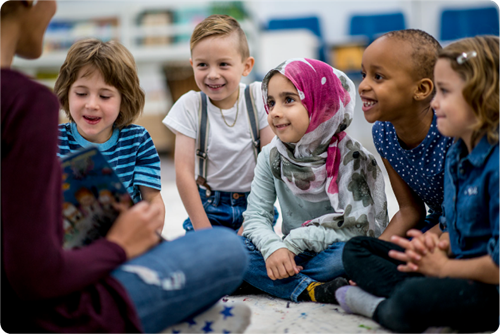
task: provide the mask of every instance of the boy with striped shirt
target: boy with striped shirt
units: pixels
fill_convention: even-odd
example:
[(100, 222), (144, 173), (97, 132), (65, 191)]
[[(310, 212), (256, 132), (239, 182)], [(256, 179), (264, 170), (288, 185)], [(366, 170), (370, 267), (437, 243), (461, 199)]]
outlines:
[(62, 66), (54, 88), (62, 107), (71, 122), (59, 125), (59, 158), (82, 148), (93, 145), (97, 146), (121, 179), (134, 201), (146, 200), (160, 207), (164, 218), (165, 214), (165, 207), (161, 196), (160, 159), (148, 131), (140, 126), (131, 124), (142, 111), (145, 103), (145, 96), (140, 87), (133, 57), (125, 47), (114, 41), (104, 42), (94, 39), (87, 39), (76, 42), (70, 49), (65, 62)]

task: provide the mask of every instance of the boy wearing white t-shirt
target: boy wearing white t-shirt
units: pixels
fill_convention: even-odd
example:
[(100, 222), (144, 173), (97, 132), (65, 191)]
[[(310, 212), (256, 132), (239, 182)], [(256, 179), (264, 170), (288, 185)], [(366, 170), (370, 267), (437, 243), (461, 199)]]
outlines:
[[(245, 210), (256, 163), (256, 156), (260, 148), (268, 144), (275, 135), (269, 127), (263, 103), (260, 82), (253, 83), (248, 87), (240, 82), (242, 76), (248, 76), (254, 65), (254, 58), (250, 56), (246, 36), (236, 20), (228, 15), (211, 15), (196, 26), (190, 40), (191, 56), (190, 62), (194, 71), (195, 80), (202, 93), (191, 91), (180, 97), (162, 122), (176, 134), (175, 155), (176, 183), (180, 195), (189, 217), (183, 224), (185, 231), (197, 230), (217, 226), (225, 226), (238, 231), (243, 221), (242, 214)], [(197, 180), (192, 176), (196, 166)]]

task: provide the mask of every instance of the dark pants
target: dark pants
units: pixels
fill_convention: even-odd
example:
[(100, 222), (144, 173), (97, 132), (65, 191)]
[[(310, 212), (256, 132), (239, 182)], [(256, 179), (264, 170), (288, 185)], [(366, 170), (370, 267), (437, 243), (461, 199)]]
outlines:
[(400, 247), (392, 243), (369, 237), (355, 237), (346, 243), (343, 254), (343, 262), (346, 274), (364, 290), (374, 295), (387, 298), (376, 307), (373, 319), (385, 327), (397, 332), (421, 332), (430, 327), (450, 327), (456, 330), (471, 332), (495, 330), (499, 327), (499, 299), (498, 286), (486, 284), (471, 280), (461, 279), (426, 277), (420, 274), (398, 272), (397, 267), (401, 262), (388, 257), (389, 250), (393, 249), (403, 251)]

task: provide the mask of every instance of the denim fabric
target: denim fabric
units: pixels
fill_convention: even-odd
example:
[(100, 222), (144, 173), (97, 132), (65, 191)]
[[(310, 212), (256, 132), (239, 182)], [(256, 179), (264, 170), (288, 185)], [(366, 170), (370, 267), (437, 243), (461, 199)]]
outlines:
[(334, 243), (327, 249), (319, 253), (307, 251), (295, 256), (295, 261), (297, 265), (304, 268), (300, 273), (286, 279), (272, 280), (268, 277), (265, 261), (261, 253), (249, 239), (242, 237), (249, 252), (249, 266), (244, 278), (245, 281), (255, 287), (271, 295), (296, 302), (298, 297), (307, 287), (311, 283), (316, 281), (323, 282), (327, 282), (344, 274), (341, 257), (345, 242), (340, 242)]
[[(230, 228), (236, 231), (240, 228), (244, 220), (243, 213), (247, 207), (247, 198), (250, 192), (243, 193), (239, 193), (216, 191), (211, 192), (210, 196), (206, 196), (206, 190), (199, 188), (199, 192), (202, 203), (208, 218), (212, 226), (222, 226)], [(187, 218), (183, 223), (183, 227), (187, 232), (194, 231), (194, 229), (190, 218)], [(273, 226), (275, 225), (279, 214), (275, 206), (274, 211), (274, 217)], [(239, 194), (239, 199), (234, 199), (233, 194)], [(244, 197), (240, 195), (244, 193)]]
[(232, 293), (241, 283), (247, 264), (247, 256), (243, 241), (232, 232), (224, 228), (217, 228), (206, 230), (202, 230), (197, 233), (190, 233), (178, 239), (160, 244), (145, 254), (126, 262), (111, 273), (124, 287), (132, 301), (146, 333), (155, 333), (209, 308), (223, 296)]
[(446, 226), (445, 230), (449, 232), (451, 249), (456, 258), (470, 258), (489, 254), (497, 265), (499, 264), (499, 149), (499, 144), (490, 145), (484, 136), (476, 147), (467, 155), (467, 148), (462, 140), (457, 141), (449, 150), (446, 161), (445, 186), (445, 198), (443, 204), (444, 222)]
[(418, 225), (413, 228), (421, 230), (422, 233), (424, 233), (439, 223), (439, 218), (441, 217), (442, 213), (441, 211), (435, 211), (430, 208), (429, 209), (428, 213), (425, 219), (421, 222), (417, 224)]

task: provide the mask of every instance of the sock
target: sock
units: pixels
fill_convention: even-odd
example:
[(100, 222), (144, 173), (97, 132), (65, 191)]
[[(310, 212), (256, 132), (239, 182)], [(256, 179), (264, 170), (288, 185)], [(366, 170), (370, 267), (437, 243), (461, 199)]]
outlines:
[(172, 326), (161, 332), (164, 333), (207, 333), (211, 332), (216, 333), (243, 333), (250, 323), (251, 315), (251, 308), (245, 304), (240, 302), (230, 303), (225, 303), (220, 301), (206, 311), (181, 323)]
[(299, 295), (298, 300), (301, 301), (310, 301), (324, 303), (329, 303), (338, 304), (335, 295), (335, 291), (339, 288), (349, 284), (345, 278), (341, 277), (338, 277), (333, 280), (325, 283), (315, 282), (310, 283), (304, 291)]
[(338, 289), (335, 294), (338, 301), (340, 305), (346, 313), (353, 313), (360, 314), (369, 318), (372, 318), (376, 308), (385, 298), (375, 296), (363, 290), (357, 286), (345, 286)]

